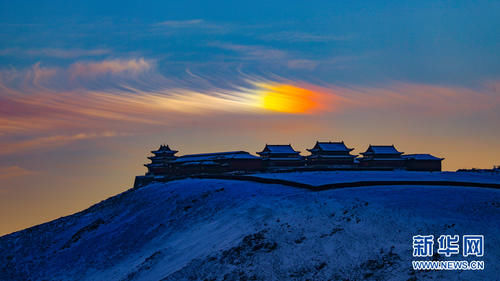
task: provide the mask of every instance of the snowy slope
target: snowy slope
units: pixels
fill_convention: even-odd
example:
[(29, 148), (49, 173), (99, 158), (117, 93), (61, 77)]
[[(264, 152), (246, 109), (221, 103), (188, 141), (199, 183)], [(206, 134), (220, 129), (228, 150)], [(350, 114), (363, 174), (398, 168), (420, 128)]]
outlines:
[[(351, 188), (316, 192), (284, 186), (240, 181), (205, 179), (187, 179), (166, 183), (153, 184), (115, 196), (79, 213), (0, 238), (0, 280), (330, 280), (495, 280), (500, 274), (500, 222), (500, 191), (492, 189), (449, 187), (385, 187)], [(411, 267), (411, 236), (418, 234), (484, 234), (486, 239), (485, 256), (486, 270), (482, 272), (412, 272)]]

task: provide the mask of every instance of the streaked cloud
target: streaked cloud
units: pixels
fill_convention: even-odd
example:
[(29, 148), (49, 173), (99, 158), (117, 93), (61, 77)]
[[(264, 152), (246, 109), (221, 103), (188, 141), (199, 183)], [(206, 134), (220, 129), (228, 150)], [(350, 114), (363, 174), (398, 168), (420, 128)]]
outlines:
[(292, 31), (281, 31), (283, 32), (278, 32), (266, 34), (261, 36), (260, 38), (267, 41), (275, 41), (298, 42), (323, 42), (340, 41), (344, 41), (349, 40), (353, 38), (352, 36), (341, 36), (325, 34), (318, 34), (302, 32)]
[(498, 85), (499, 81), (489, 81), (476, 88), (469, 88), (463, 87), (414, 83), (394, 82), (375, 87), (357, 86), (340, 87), (332, 85), (328, 87), (338, 95), (343, 97), (343, 104), (346, 109), (363, 109), (372, 111), (394, 109), (417, 113), (422, 115), (426, 114), (459, 116), (464, 114), (487, 113), (494, 113), (500, 106), (500, 93), (499, 88), (492, 85)]
[[(188, 88), (181, 88), (175, 85), (164, 85), (160, 87), (150, 88), (132, 80), (130, 84), (120, 84), (115, 88), (95, 89), (91, 88), (85, 89), (80, 88), (65, 90), (51, 89), (47, 87), (47, 81), (40, 81), (40, 75), (33, 75), (34, 72), (46, 73), (37, 66), (34, 71), (30, 69), (26, 75), (32, 80), (37, 79), (37, 83), (26, 81), (29, 87), (18, 89), (9, 88), (5, 85), (1, 85), (4, 94), (1, 98), (7, 107), (0, 111), (0, 128), (6, 132), (17, 132), (50, 129), (61, 127), (101, 127), (102, 123), (95, 123), (96, 119), (117, 122), (128, 122), (144, 124), (163, 124), (184, 115), (195, 115), (215, 113), (226, 113), (239, 114), (243, 113), (262, 114), (266, 111), (297, 114), (310, 114), (320, 111), (319, 102), (327, 107), (328, 94), (317, 90), (309, 90), (304, 86), (286, 80), (278, 81), (270, 81), (253, 77), (241, 79), (239, 86), (224, 88), (203, 80), (204, 89)], [(288, 109), (278, 109), (277, 104), (285, 102), (292, 107)], [(104, 74), (107, 72), (92, 70), (93, 75)], [(26, 99), (27, 94), (30, 98)]]
[(96, 76), (111, 73), (109, 74), (129, 73), (136, 74), (141, 72), (146, 71), (152, 68), (152, 64), (143, 58), (137, 59), (131, 59), (125, 60), (121, 59), (107, 60), (95, 62), (77, 62), (71, 65), (69, 71), (72, 77), (79, 76)]
[(33, 49), (29, 49), (11, 48), (9, 49), (4, 49), (0, 50), (0, 56), (20, 56), (43, 57), (47, 57), (62, 58), (66, 59), (73, 58), (86, 57), (101, 56), (110, 54), (112, 50), (106, 49), (69, 49), (51, 48)]
[(287, 62), (287, 66), (291, 69), (301, 69), (312, 70), (316, 68), (320, 63), (320, 62), (314, 60), (302, 59), (292, 59)]
[(103, 132), (101, 133), (81, 133), (70, 135), (60, 135), (50, 136), (31, 138), (27, 140), (22, 141), (10, 142), (5, 142), (1, 144), (0, 151), (0, 155), (10, 154), (20, 152), (20, 151), (25, 152), (30, 150), (35, 149), (58, 146), (69, 143), (74, 141), (97, 138), (113, 137), (117, 135), (116, 133), (112, 132)]
[(170, 20), (161, 22), (154, 24), (157, 26), (163, 26), (168, 27), (179, 28), (192, 27), (204, 23), (203, 19), (191, 19), (189, 20)]
[[(280, 78), (275, 80), (246, 76), (223, 86), (189, 72), (191, 89), (183, 83), (174, 83), (156, 73), (154, 66), (143, 59), (95, 62), (79, 62), (72, 65), (66, 70), (41, 66), (37, 63), (24, 71), (4, 71), (0, 77), (0, 130), (3, 134), (0, 139), (0, 154), (9, 154), (27, 151), (38, 148), (52, 148), (80, 140), (117, 136), (136, 130), (137, 127), (152, 128), (175, 126), (195, 120), (202, 116), (233, 115), (300, 114), (315, 114), (329, 110), (334, 99), (328, 92), (318, 88), (310, 89), (308, 84), (295, 82)], [(82, 76), (91, 79), (80, 81), (79, 87), (59, 87), (66, 83), (65, 79), (75, 79)], [(120, 74), (124, 72), (141, 73), (150, 70), (147, 75), (115, 77), (108, 74)], [(105, 75), (109, 83), (104, 86), (91, 80), (98, 79)], [(151, 85), (148, 82), (152, 74), (155, 81), (161, 84)], [(197, 82), (204, 87), (195, 87)], [(67, 134), (78, 130), (79, 133)]]
[(225, 59), (240, 61), (241, 65), (253, 63), (257, 63), (267, 69), (275, 69), (281, 72), (286, 69), (293, 70), (305, 70), (310, 71), (317, 70), (318, 66), (331, 66), (333, 65), (344, 66), (348, 65), (350, 61), (358, 60), (364, 56), (335, 56), (326, 58), (318, 59), (313, 55), (306, 55), (286, 49), (277, 48), (264, 45), (255, 45), (237, 44), (225, 42), (211, 42), (207, 44), (209, 47), (213, 47), (229, 51), (224, 56)]
[(151, 26), (152, 27), (150, 31), (151, 33), (161, 35), (170, 35), (174, 34), (181, 35), (186, 31), (204, 34), (204, 33), (211, 34), (225, 34), (239, 29), (232, 24), (216, 22), (208, 21), (199, 18), (197, 19), (175, 20), (168, 20), (156, 23)]
[[(7, 70), (0, 72), (0, 130), (3, 134), (0, 139), (0, 154), (8, 154), (40, 147), (53, 147), (79, 140), (118, 136), (140, 127), (156, 130), (162, 127), (179, 126), (204, 117), (215, 116), (305, 115), (340, 114), (347, 112), (370, 112), (374, 114), (403, 111), (413, 116), (432, 115), (448, 118), (465, 114), (494, 114), (500, 109), (499, 82), (493, 81), (476, 88), (413, 83), (392, 82), (379, 85), (317, 85), (302, 81), (295, 81), (275, 75), (264, 77), (240, 74), (240, 76), (221, 83), (221, 77), (194, 74), (189, 70), (187, 81), (171, 80), (158, 73), (153, 62), (139, 58), (74, 63), (67, 68), (42, 67), (38, 63), (23, 71)], [(77, 86), (60, 87), (74, 80), (78, 80)]]

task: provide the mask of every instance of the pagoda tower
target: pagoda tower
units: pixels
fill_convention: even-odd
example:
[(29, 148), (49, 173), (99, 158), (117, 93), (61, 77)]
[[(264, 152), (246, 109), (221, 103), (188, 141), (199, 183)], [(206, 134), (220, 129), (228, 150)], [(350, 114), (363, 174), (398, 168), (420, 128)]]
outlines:
[(266, 144), (265, 148), (260, 152), (256, 152), (264, 162), (267, 168), (278, 167), (294, 167), (303, 166), (304, 162), (304, 157), (300, 155), (300, 152), (293, 149), (293, 148), (290, 144), (286, 145), (270, 145)]
[(369, 145), (368, 149), (363, 153), (360, 154), (364, 156), (359, 159), (360, 163), (360, 167), (365, 167), (377, 169), (399, 169), (404, 168), (405, 160), (402, 156), (403, 152), (398, 151), (394, 145)]
[(350, 167), (354, 164), (354, 160), (357, 156), (349, 154), (354, 148), (349, 148), (345, 145), (343, 141), (339, 142), (321, 142), (317, 141), (315, 145), (312, 149), (306, 149), (312, 154), (307, 157), (308, 165), (314, 166), (315, 165), (336, 166), (340, 167), (344, 166), (346, 167)]
[(175, 155), (178, 151), (170, 149), (168, 145), (161, 145), (158, 150), (152, 151), (150, 152), (155, 155), (147, 158), (152, 162), (148, 164), (144, 164), (148, 169), (147, 175), (153, 175), (151, 176), (160, 175), (165, 175), (169, 173), (171, 166), (171, 162), (178, 158)]

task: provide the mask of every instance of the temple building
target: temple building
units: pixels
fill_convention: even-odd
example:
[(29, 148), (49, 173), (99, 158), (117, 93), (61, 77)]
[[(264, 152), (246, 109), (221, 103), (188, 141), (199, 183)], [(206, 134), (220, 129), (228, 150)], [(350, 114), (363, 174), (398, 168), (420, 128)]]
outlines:
[(412, 171), (441, 171), (442, 167), (441, 163), (444, 158), (439, 158), (429, 154), (408, 154), (402, 156), (405, 160), (405, 166), (407, 170)]
[[(410, 154), (406, 155), (396, 149), (394, 145), (369, 145), (368, 149), (361, 154), (361, 158), (351, 154), (354, 148), (349, 148), (342, 142), (321, 142), (317, 141), (313, 148), (307, 150), (312, 154), (305, 158), (290, 145), (266, 145), (262, 151), (257, 153), (260, 157), (255, 156), (245, 151), (235, 151), (175, 156), (178, 151), (170, 149), (168, 145), (161, 145), (158, 150), (150, 151), (155, 156), (150, 156), (151, 163), (143, 165), (148, 169), (145, 175), (135, 177), (134, 188), (156, 181), (166, 181), (189, 176), (214, 175), (225, 175), (244, 174), (258, 172), (268, 172), (330, 170), (386, 170), (405, 169), (409, 171), (441, 171), (443, 158), (439, 158), (429, 154)], [(499, 171), (496, 167), (493, 171)]]
[(402, 156), (403, 152), (399, 152), (394, 145), (369, 145), (368, 149), (364, 153), (360, 153), (364, 156), (359, 159), (359, 165), (361, 168), (378, 169), (405, 169), (405, 160)]
[(268, 145), (266, 144), (265, 148), (260, 152), (256, 152), (260, 157), (264, 163), (265, 168), (293, 167), (299, 166), (303, 166), (305, 162), (303, 156), (301, 156), (299, 151), (295, 151), (290, 144), (288, 145)]
[(152, 151), (150, 152), (155, 155), (148, 157), (151, 161), (151, 163), (143, 165), (147, 167), (148, 171), (146, 174), (146, 176), (164, 175), (169, 173), (171, 169), (171, 163), (177, 158), (175, 155), (178, 151), (170, 149), (168, 145), (161, 145), (158, 150)]
[(349, 154), (354, 148), (347, 148), (343, 141), (341, 142), (321, 142), (317, 141), (315, 145), (312, 149), (306, 149), (312, 154), (309, 156), (307, 156), (307, 165), (309, 166), (331, 168), (354, 168), (354, 160), (357, 156)]
[(260, 158), (245, 151), (231, 151), (227, 152), (209, 153), (184, 155), (171, 162), (172, 168), (172, 174), (176, 175), (217, 173), (232, 172), (245, 172), (258, 171), (262, 170), (262, 162)]

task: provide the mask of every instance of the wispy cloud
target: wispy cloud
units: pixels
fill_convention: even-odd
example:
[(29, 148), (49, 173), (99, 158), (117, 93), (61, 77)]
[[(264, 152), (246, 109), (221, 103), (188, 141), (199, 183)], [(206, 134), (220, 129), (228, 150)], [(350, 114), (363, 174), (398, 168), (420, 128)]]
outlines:
[[(129, 59), (82, 60), (65, 67), (52, 67), (43, 65), (39, 62), (24, 70), (10, 69), (0, 70), (0, 82), (4, 92), (9, 92), (9, 89), (16, 89), (27, 92), (36, 91), (41, 92), (67, 90), (77, 88), (102, 88), (108, 86), (116, 86), (116, 82), (123, 80), (130, 82), (142, 75), (155, 68), (155, 61), (142, 58), (133, 58)], [(166, 80), (157, 75), (153, 77), (162, 83)]]
[(320, 63), (320, 62), (315, 60), (301, 59), (291, 59), (293, 60), (289, 60), (287, 63), (288, 68), (293, 69), (301, 69), (312, 70), (316, 68)]
[(231, 58), (230, 54), (235, 55), (235, 59), (242, 63), (247, 62), (257, 62), (261, 65), (265, 65), (267, 69), (278, 67), (285, 67), (294, 70), (306, 70), (310, 71), (314, 70), (321, 65), (336, 65), (345, 64), (350, 61), (360, 58), (362, 56), (341, 56), (319, 59), (310, 56), (304, 57), (301, 53), (260, 45), (252, 45), (238, 44), (223, 42), (209, 42), (208, 46), (230, 51), (227, 56)]
[[(67, 70), (41, 67), (38, 63), (23, 72), (16, 71), (13, 75), (9, 70), (0, 74), (0, 99), (2, 103), (0, 110), (0, 129), (5, 133), (14, 134), (52, 131), (58, 128), (76, 128), (88, 130), (92, 128), (100, 130), (122, 125), (116, 123), (131, 122), (129, 123), (156, 125), (174, 123), (183, 116), (216, 113), (228, 113), (239, 114), (243, 113), (260, 114), (273, 111), (271, 107), (264, 106), (264, 96), (279, 96), (291, 100), (300, 98), (307, 102), (307, 96), (318, 96), (306, 90), (307, 86), (299, 86), (285, 79), (267, 81), (254, 77), (242, 77), (225, 85), (220, 85), (190, 72), (189, 83), (182, 83), (170, 80), (157, 73), (153, 66), (143, 59), (94, 62), (81, 62), (71, 65)], [(70, 81), (81, 77), (91, 79), (79, 81), (78, 87), (60, 87)], [(106, 77), (104, 85), (100, 83), (102, 76)], [(122, 73), (131, 74), (123, 78)], [(292, 108), (287, 113), (295, 113)], [(110, 78), (110, 74), (119, 76)]]
[(189, 20), (170, 20), (161, 22), (154, 24), (157, 26), (162, 26), (176, 28), (180, 28), (191, 27), (199, 25), (205, 22), (204, 21), (203, 19), (191, 19)]
[[(5, 70), (0, 72), (0, 132), (0, 155), (38, 147), (52, 147), (78, 140), (116, 136), (133, 128), (179, 126), (204, 117), (219, 115), (226, 116), (284, 114), (318, 114), (352, 112), (381, 112), (402, 111), (418, 116), (429, 114), (444, 117), (496, 112), (500, 109), (499, 83), (494, 81), (476, 89), (469, 88), (426, 84), (393, 82), (375, 86), (343, 85), (316, 85), (302, 81), (294, 81), (278, 76), (259, 77), (242, 75), (224, 83), (214, 83), (222, 77), (195, 74), (189, 71), (186, 81), (172, 80), (159, 74), (153, 63), (140, 59), (78, 62), (65, 69), (41, 67), (38, 63), (25, 71)], [(70, 80), (83, 78), (76, 87), (60, 87)], [(232, 45), (228, 48), (249, 51), (246, 47)], [(308, 62), (297, 62), (299, 67), (308, 67)], [(67, 134), (75, 131), (80, 133)]]
[(71, 65), (70, 69), (71, 77), (80, 76), (96, 76), (106, 74), (111, 74), (130, 73), (135, 74), (149, 70), (152, 68), (152, 62), (146, 61), (143, 57), (138, 59), (131, 59), (125, 60), (121, 59), (107, 60), (95, 62), (77, 62)]
[(490, 81), (477, 88), (470, 88), (455, 86), (450, 86), (403, 82), (393, 82), (378, 86), (346, 86), (342, 87), (331, 85), (328, 87), (335, 93), (343, 98), (343, 104), (346, 109), (364, 109), (374, 111), (383, 111), (392, 110), (405, 111), (409, 113), (424, 115), (429, 114), (440, 116), (460, 116), (464, 114), (474, 114), (481, 113), (485, 114), (495, 112), (500, 108), (500, 92), (498, 86), (500, 82), (496, 81)]
[(207, 33), (214, 34), (225, 34), (225, 33), (237, 30), (237, 27), (232, 24), (212, 22), (201, 19), (187, 19), (185, 20), (168, 20), (156, 23), (152, 25), (151, 32), (166, 35), (177, 34), (181, 34), (186, 31), (195, 32)]
[(70, 135), (59, 135), (42, 137), (32, 138), (28, 140), (22, 141), (2, 143), (0, 150), (0, 155), (10, 154), (14, 153), (30, 151), (30, 150), (35, 149), (58, 146), (69, 143), (74, 141), (97, 138), (113, 137), (117, 135), (116, 133), (112, 132), (104, 132), (100, 133), (81, 133)]
[(49, 57), (69, 59), (69, 58), (90, 57), (107, 55), (111, 53), (111, 50), (107, 49), (67, 49), (53, 48), (31, 49), (10, 48), (0, 50), (0, 56), (20, 56), (43, 57)]
[(319, 34), (291, 31), (282, 31), (284, 32), (279, 32), (266, 34), (260, 37), (262, 39), (268, 41), (275, 41), (298, 42), (322, 42), (343, 41), (350, 40), (354, 37), (350, 36), (342, 36), (323, 34)]

